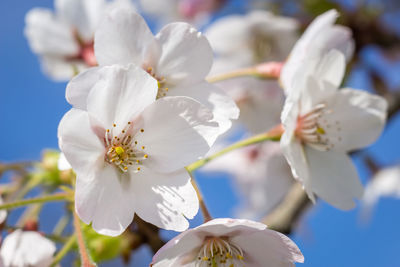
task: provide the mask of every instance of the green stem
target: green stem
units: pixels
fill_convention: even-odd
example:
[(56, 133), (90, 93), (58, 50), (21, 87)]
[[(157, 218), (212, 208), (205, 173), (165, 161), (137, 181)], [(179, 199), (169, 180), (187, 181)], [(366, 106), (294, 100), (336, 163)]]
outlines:
[(33, 177), (35, 178), (30, 178), (24, 185), (21, 189), (16, 195), (14, 198), (15, 199), (20, 199), (22, 198), (41, 182), (41, 179), (38, 177)]
[(201, 159), (187, 166), (186, 168), (190, 173), (194, 171), (203, 166), (209, 162), (223, 155), (236, 149), (255, 144), (260, 143), (266, 141), (279, 141), (281, 136), (283, 132), (282, 126), (280, 125), (265, 133), (259, 134), (236, 143), (231, 145), (212, 155), (203, 159)]
[(230, 79), (242, 77), (253, 77), (263, 79), (278, 80), (280, 77), (280, 73), (284, 63), (282, 62), (265, 62), (258, 65), (251, 67), (237, 70), (217, 75), (207, 78), (207, 82), (214, 83)]
[(43, 203), (53, 201), (62, 201), (67, 200), (70, 195), (68, 194), (63, 193), (60, 193), (56, 194), (42, 197), (26, 199), (21, 200), (10, 203), (5, 203), (1, 205), (0, 206), (0, 210), (5, 209), (12, 209), (32, 204), (39, 203)]
[(55, 266), (63, 259), (76, 243), (76, 235), (74, 234), (72, 235), (71, 235), (60, 251), (56, 254), (50, 267), (54, 267)]
[(70, 220), (70, 218), (69, 214), (66, 214), (59, 220), (54, 228), (53, 233), (55, 235), (62, 235), (62, 234), (64, 230), (68, 224)]
[(225, 73), (216, 75), (211, 77), (208, 77), (207, 80), (210, 83), (214, 83), (226, 80), (235, 78), (252, 76), (253, 77), (259, 77), (259, 76), (255, 68), (251, 67), (253, 68), (249, 68), (237, 70), (230, 72)]

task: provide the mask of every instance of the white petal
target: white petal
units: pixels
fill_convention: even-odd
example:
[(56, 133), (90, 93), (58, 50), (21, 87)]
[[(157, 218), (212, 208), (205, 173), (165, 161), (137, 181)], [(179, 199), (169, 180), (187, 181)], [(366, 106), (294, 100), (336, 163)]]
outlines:
[[(334, 98), (338, 91), (338, 88), (329, 82), (320, 80), (317, 76), (308, 76), (306, 79), (305, 84), (301, 87), (302, 92), (301, 97), (301, 114), (299, 115), (304, 115), (312, 110), (319, 104), (326, 103), (330, 99)], [(296, 88), (298, 91), (300, 88)]]
[(283, 91), (276, 82), (253, 80), (248, 83), (243, 83), (244, 89), (247, 90), (242, 99), (238, 98), (238, 105), (240, 109), (240, 114), (239, 121), (245, 125), (248, 130), (255, 134), (258, 133), (264, 132), (280, 123), (280, 115), (283, 107), (284, 99)]
[[(230, 128), (232, 124), (230, 120), (233, 119), (237, 119), (239, 115), (239, 110), (232, 98), (231, 98), (216, 86), (209, 83), (205, 81), (203, 81), (190, 86), (181, 86), (175, 87), (170, 89), (167, 95), (170, 96), (187, 96), (192, 98), (204, 105), (212, 111), (214, 116), (214, 120), (220, 125), (220, 134), (224, 133)], [(215, 139), (210, 141), (210, 147), (215, 140)]]
[(328, 100), (328, 107), (332, 112), (323, 115), (321, 119), (321, 126), (325, 130), (330, 143), (334, 144), (333, 149), (337, 151), (349, 151), (367, 146), (374, 142), (380, 135), (386, 122), (387, 104), (386, 100), (379, 96), (373, 95), (361, 90), (347, 89), (342, 89), (332, 99)]
[(191, 219), (197, 214), (199, 206), (196, 193), (190, 181), (190, 177), (185, 169), (180, 170), (172, 173), (162, 174), (144, 167), (135, 176), (134, 187), (135, 210), (139, 217), (146, 221), (166, 230), (183, 231), (190, 227), (186, 218)]
[(95, 55), (100, 65), (125, 64), (134, 63), (141, 66), (144, 61), (144, 56), (148, 48), (154, 41), (154, 37), (143, 18), (138, 14), (130, 10), (120, 8), (116, 8), (110, 12), (109, 12), (98, 28), (95, 35)]
[(181, 233), (177, 236), (169, 241), (162, 247), (157, 252), (153, 257), (152, 261), (150, 265), (153, 267), (167, 267), (184, 266), (189, 267), (192, 265), (184, 265), (193, 252), (197, 250), (195, 249), (200, 247), (204, 239), (200, 237), (196, 234), (196, 229), (190, 229)]
[(265, 266), (266, 262), (270, 266), (280, 266), (284, 267), (295, 266), (294, 262), (304, 262), (304, 257), (294, 242), (283, 234), (267, 229), (248, 234), (240, 234), (232, 238), (232, 242), (236, 244), (245, 251), (245, 260), (246, 266), (252, 267)]
[(289, 137), (285, 132), (281, 139), (281, 145), (282, 151), (291, 168), (292, 173), (293, 177), (300, 181), (303, 185), (310, 199), (315, 203), (315, 198), (310, 185), (310, 179), (309, 160), (305, 152), (305, 148), (296, 137), (292, 141), (288, 141)]
[(60, 171), (68, 170), (72, 168), (70, 164), (67, 160), (64, 153), (60, 153), (57, 166)]
[[(7, 210), (0, 210), (0, 224), (4, 223), (7, 217)], [(3, 198), (0, 195), (0, 204), (4, 204)]]
[(321, 198), (337, 208), (344, 210), (348, 210), (354, 208), (355, 204), (353, 200), (361, 198), (363, 192), (363, 188), (359, 180), (356, 169), (348, 155), (343, 153), (330, 151), (331, 152), (322, 152), (306, 146), (305, 150), (309, 165), (310, 177), (310, 185), (313, 192)]
[(335, 10), (330, 10), (319, 16), (312, 22), (294, 47), (281, 72), (280, 80), (286, 92), (287, 93), (291, 91), (290, 86), (291, 87), (294, 75), (300, 70), (303, 74), (303, 75), (314, 74), (316, 63), (320, 57), (334, 49), (338, 50), (344, 54), (348, 60), (351, 58), (354, 47), (354, 43), (350, 29), (342, 26), (333, 25), (338, 16), (338, 12)]
[(88, 224), (92, 223), (93, 229), (100, 234), (112, 236), (119, 236), (129, 225), (133, 219), (135, 209), (134, 197), (134, 181), (137, 177), (130, 176), (128, 173), (121, 174), (118, 169), (111, 165), (105, 163), (99, 168), (95, 169), (89, 174), (77, 173), (75, 200), (76, 211), (82, 221)]
[(106, 2), (103, 0), (55, 0), (55, 7), (59, 16), (66, 21), (71, 25), (73, 25), (78, 32), (79, 36), (85, 41), (91, 41), (93, 38), (94, 32), (103, 14)]
[(79, 47), (73, 36), (70, 26), (56, 18), (54, 14), (48, 9), (36, 8), (29, 11), (25, 16), (26, 26), (24, 32), (29, 41), (32, 50), (36, 53), (45, 55), (72, 56), (79, 52)]
[(45, 55), (40, 58), (42, 70), (51, 78), (56, 81), (68, 81), (77, 73), (75, 72), (80, 72), (84, 70), (88, 67), (84, 61), (78, 59), (70, 60), (62, 56), (53, 56)]
[(346, 64), (344, 55), (337, 50), (332, 50), (322, 58), (320, 62), (314, 75), (320, 80), (327, 81), (337, 87), (341, 85), (345, 71)]
[(167, 25), (158, 33), (156, 37), (161, 46), (161, 56), (155, 71), (159, 77), (165, 77), (168, 83), (176, 85), (177, 84), (192, 84), (198, 81), (202, 81), (209, 72), (212, 66), (213, 54), (207, 39), (199, 32), (190, 25), (186, 23), (172, 23)]
[(89, 115), (84, 111), (76, 109), (72, 109), (65, 114), (60, 123), (58, 129), (59, 146), (61, 150), (65, 155), (66, 158), (76, 172), (88, 173), (93, 172), (93, 168), (103, 161), (104, 161), (104, 155), (105, 149), (103, 144), (94, 132), (89, 120)]
[(96, 83), (101, 78), (103, 74), (110, 70), (106, 68), (102, 69), (99, 67), (93, 67), (81, 73), (76, 76), (67, 84), (66, 91), (66, 99), (74, 108), (86, 110), (87, 108), (87, 97), (90, 91)]
[(37, 232), (17, 230), (6, 236), (1, 246), (0, 253), (4, 266), (50, 266), (56, 247), (54, 243)]
[(249, 220), (241, 219), (222, 218), (218, 218), (207, 222), (197, 227), (196, 229), (199, 233), (197, 234), (200, 236), (206, 237), (207, 235), (232, 237), (239, 234), (243, 234), (245, 235), (260, 231), (261, 230), (265, 230), (267, 226), (261, 223)]
[(193, 99), (186, 97), (165, 97), (158, 100), (146, 108), (141, 115), (141, 120), (138, 124), (144, 129), (144, 133), (138, 133), (136, 137), (139, 144), (145, 146), (145, 150), (149, 157), (144, 163), (155, 170), (163, 172), (170, 172), (181, 168), (195, 161), (206, 154), (210, 147), (208, 143), (209, 138), (213, 138), (219, 131), (218, 123), (213, 122), (213, 117), (211, 111)]
[(128, 122), (134, 119), (150, 104), (155, 101), (158, 88), (156, 80), (140, 68), (131, 64), (126, 67), (118, 65), (103, 67), (98, 70), (101, 72), (99, 81), (92, 88), (87, 98), (87, 109), (90, 114), (100, 122), (106, 128), (111, 128), (115, 122), (117, 124), (114, 132), (119, 132), (126, 126)]
[(231, 15), (220, 18), (208, 27), (205, 33), (211, 45), (213, 50), (220, 56), (226, 55), (230, 55), (235, 52), (246, 46), (246, 37), (248, 33), (249, 26), (246, 20), (244, 19), (245, 17), (238, 15)]

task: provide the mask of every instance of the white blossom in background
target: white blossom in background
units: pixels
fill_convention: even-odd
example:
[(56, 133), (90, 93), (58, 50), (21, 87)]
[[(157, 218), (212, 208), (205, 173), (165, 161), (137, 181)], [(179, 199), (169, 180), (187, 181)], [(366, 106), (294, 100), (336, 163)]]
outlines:
[[(188, 96), (198, 101), (213, 111), (214, 119), (220, 126), (220, 133), (226, 132), (231, 126), (231, 119), (236, 119), (239, 115), (239, 111), (233, 100), (217, 87), (206, 82), (205, 78), (210, 70), (213, 59), (213, 54), (207, 39), (199, 32), (187, 23), (172, 23), (167, 25), (154, 37), (143, 18), (137, 13), (124, 9), (116, 8), (109, 13), (101, 24), (95, 36), (95, 54), (100, 66), (116, 64), (124, 65), (132, 63), (141, 67), (155, 78), (158, 82), (158, 91), (155, 98), (159, 99), (168, 96)], [(90, 80), (94, 83), (97, 79), (97, 70), (90, 71), (77, 77), (76, 82), (72, 83), (67, 90), (67, 101), (73, 102), (83, 94), (88, 93), (89, 86), (74, 86), (77, 83), (81, 85), (86, 83)], [(85, 82), (79, 82), (81, 77)], [(210, 140), (210, 145), (215, 141)]]
[(240, 110), (240, 114), (239, 119), (233, 122), (233, 126), (244, 126), (245, 129), (251, 133), (255, 134), (265, 132), (280, 123), (280, 114), (285, 100), (283, 91), (275, 81), (266, 81), (248, 77), (244, 78), (239, 78), (225, 81), (217, 84), (222, 89), (233, 99)]
[(221, 60), (226, 60), (231, 65), (243, 67), (249, 67), (253, 65), (267, 61), (282, 61), (286, 59), (290, 51), (298, 38), (298, 24), (296, 20), (292, 18), (278, 16), (266, 11), (257, 10), (244, 15), (233, 15), (223, 17), (212, 24), (205, 33), (217, 57)]
[(129, 0), (115, 0), (111, 1), (101, 0), (55, 0), (55, 11), (45, 8), (34, 8), (27, 13), (25, 18), (26, 24), (24, 31), (33, 52), (39, 56), (43, 71), (53, 79), (60, 81), (67, 81), (72, 78), (75, 74), (87, 68), (97, 65), (93, 47), (94, 37), (94, 33), (102, 17), (107, 10), (115, 6), (122, 6), (127, 9), (135, 9)]
[[(281, 61), (285, 60), (297, 39), (298, 24), (295, 19), (284, 17), (276, 16), (269, 12), (265, 11), (254, 11), (244, 15), (233, 15), (224, 17), (218, 20), (209, 27), (205, 33), (208, 38), (216, 56), (212, 70), (212, 74), (216, 75), (227, 72), (256, 65), (268, 61)], [(246, 127), (246, 129), (252, 133), (259, 133), (267, 130), (280, 122), (280, 115), (284, 101), (284, 94), (276, 81), (265, 81), (254, 78), (239, 78), (231, 80), (225, 81), (216, 84), (235, 100), (240, 110), (240, 116), (238, 122)]]
[[(354, 50), (354, 41), (352, 38), (352, 33), (350, 28), (343, 26), (334, 24), (340, 14), (335, 10), (330, 10), (315, 18), (314, 20), (307, 28), (301, 37), (296, 43), (282, 69), (280, 81), (286, 93), (288, 93), (288, 88), (292, 87), (293, 80), (296, 73), (301, 70), (304, 76), (314, 73), (316, 66), (311, 66), (311, 62), (318, 62), (318, 59), (325, 55), (331, 50), (335, 49), (341, 52), (345, 55), (347, 61), (351, 60)], [(304, 70), (304, 65), (307, 64), (307, 70)]]
[[(87, 94), (78, 99), (74, 106), (63, 118), (59, 126), (59, 142), (61, 150), (77, 175), (75, 198), (75, 207), (80, 218), (87, 224), (92, 223), (93, 229), (102, 234), (114, 236), (121, 234), (131, 222), (135, 212), (143, 219), (161, 228), (179, 231), (185, 230), (189, 225), (186, 218), (193, 218), (198, 210), (198, 200), (187, 173), (184, 167), (206, 154), (209, 149), (209, 139), (214, 139), (219, 131), (218, 124), (212, 121), (213, 115), (208, 109), (193, 99), (186, 97), (165, 97), (155, 101), (158, 90), (157, 81), (142, 69), (131, 64), (125, 67), (114, 65), (95, 69), (97, 80)], [(87, 85), (82, 77), (78, 79), (83, 87)]]
[(376, 205), (380, 198), (385, 197), (400, 198), (400, 166), (393, 167), (387, 168), (378, 171), (367, 185), (365, 189), (364, 195), (362, 199), (362, 216), (366, 217), (370, 216), (375, 205)]
[(222, 219), (214, 219), (195, 228), (187, 230), (171, 240), (165, 245), (154, 255), (151, 266), (156, 267), (168, 267), (183, 266), (187, 267), (224, 266), (245, 266), (249, 267), (272, 266), (279, 266), (284, 267), (295, 266), (294, 262), (304, 262), (304, 257), (294, 242), (284, 235), (275, 231), (267, 229), (267, 226), (261, 223), (240, 219), (232, 219), (224, 218)]
[(232, 174), (237, 188), (244, 198), (244, 204), (239, 210), (238, 216), (242, 218), (256, 219), (257, 220), (265, 216), (275, 208), (284, 198), (290, 189), (294, 181), (291, 172), (290, 167), (287, 162), (281, 151), (279, 143), (267, 142), (233, 151), (207, 164), (202, 171), (209, 171), (226, 172)]
[(140, 0), (140, 4), (144, 12), (151, 15), (165, 23), (176, 21), (185, 21), (190, 23), (194, 25), (201, 25), (205, 23), (209, 20), (210, 13), (215, 11), (222, 7), (226, 0), (165, 0), (161, 1), (155, 0)]
[(369, 145), (377, 139), (382, 131), (386, 121), (387, 103), (382, 97), (370, 94), (364, 91), (351, 89), (338, 89), (342, 81), (345, 69), (345, 56), (337, 50), (332, 50), (318, 61), (314, 73), (307, 75), (307, 61), (303, 66), (305, 73), (299, 71), (294, 77), (282, 114), (282, 121), (285, 131), (281, 139), (281, 145), (286, 158), (291, 166), (294, 177), (302, 182), (311, 200), (315, 201), (315, 194), (337, 208), (346, 210), (354, 207), (354, 199), (362, 197), (363, 188), (359, 180), (356, 169), (347, 153), (353, 150), (359, 149)]
[(3, 242), (0, 249), (0, 256), (4, 266), (7, 267), (46, 267), (50, 266), (53, 260), (53, 255), (56, 251), (56, 247), (54, 243), (37, 232), (33, 231), (23, 231), (18, 229), (7, 235)]

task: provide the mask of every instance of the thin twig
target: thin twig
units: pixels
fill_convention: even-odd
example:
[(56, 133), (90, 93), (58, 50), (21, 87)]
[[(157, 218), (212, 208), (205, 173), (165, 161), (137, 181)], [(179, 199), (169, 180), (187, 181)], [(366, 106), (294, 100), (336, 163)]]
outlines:
[(97, 266), (93, 264), (88, 253), (84, 240), (79, 218), (75, 211), (73, 212), (74, 218), (74, 223), (75, 233), (79, 249), (79, 251), (81, 258), (82, 266), (85, 267), (93, 267)]

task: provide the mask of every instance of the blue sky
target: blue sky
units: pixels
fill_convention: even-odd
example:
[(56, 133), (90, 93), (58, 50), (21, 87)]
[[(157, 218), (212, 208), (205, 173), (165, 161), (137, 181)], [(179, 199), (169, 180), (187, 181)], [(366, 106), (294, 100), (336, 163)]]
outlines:
[[(0, 161), (39, 160), (43, 148), (57, 148), (57, 130), (58, 122), (69, 107), (65, 99), (65, 83), (57, 83), (50, 80), (42, 74), (37, 57), (31, 53), (23, 33), (25, 13), (33, 7), (52, 7), (52, 0), (20, 0), (18, 1), (0, 1), (0, 123), (1, 127), (0, 138), (1, 142)], [(398, 256), (400, 249), (400, 201), (385, 198), (379, 204), (371, 220), (367, 223), (361, 223), (359, 208), (346, 212), (339, 211), (324, 203), (320, 202), (303, 217), (292, 237), (305, 255), (305, 263), (299, 266), (309, 267), (370, 266), (391, 267), (399, 265)], [(233, 191), (233, 187), (228, 176), (216, 175), (206, 178), (199, 174), (199, 182), (211, 212), (216, 217), (232, 217), (235, 206), (240, 201)], [(369, 148), (368, 152), (380, 163), (385, 165), (400, 163), (398, 138), (400, 129), (400, 120), (399, 116), (390, 123), (382, 136), (375, 145)], [(368, 49), (363, 55), (364, 60), (372, 67), (380, 66), (385, 76), (393, 88), (398, 87), (399, 83), (398, 67), (383, 60), (375, 49)], [(348, 82), (353, 88), (369, 88), (368, 79), (363, 68), (359, 68)], [(53, 225), (60, 206), (52, 204), (45, 209), (43, 219), (49, 222), (42, 225), (44, 229)], [(149, 261), (149, 251), (145, 247), (132, 262), (131, 266), (145, 266)], [(368, 179), (368, 174), (361, 161), (355, 159), (363, 182)], [(199, 214), (192, 222), (192, 227), (202, 223)], [(163, 236), (170, 237), (173, 233), (164, 232)], [(103, 266), (115, 266), (118, 261)]]

